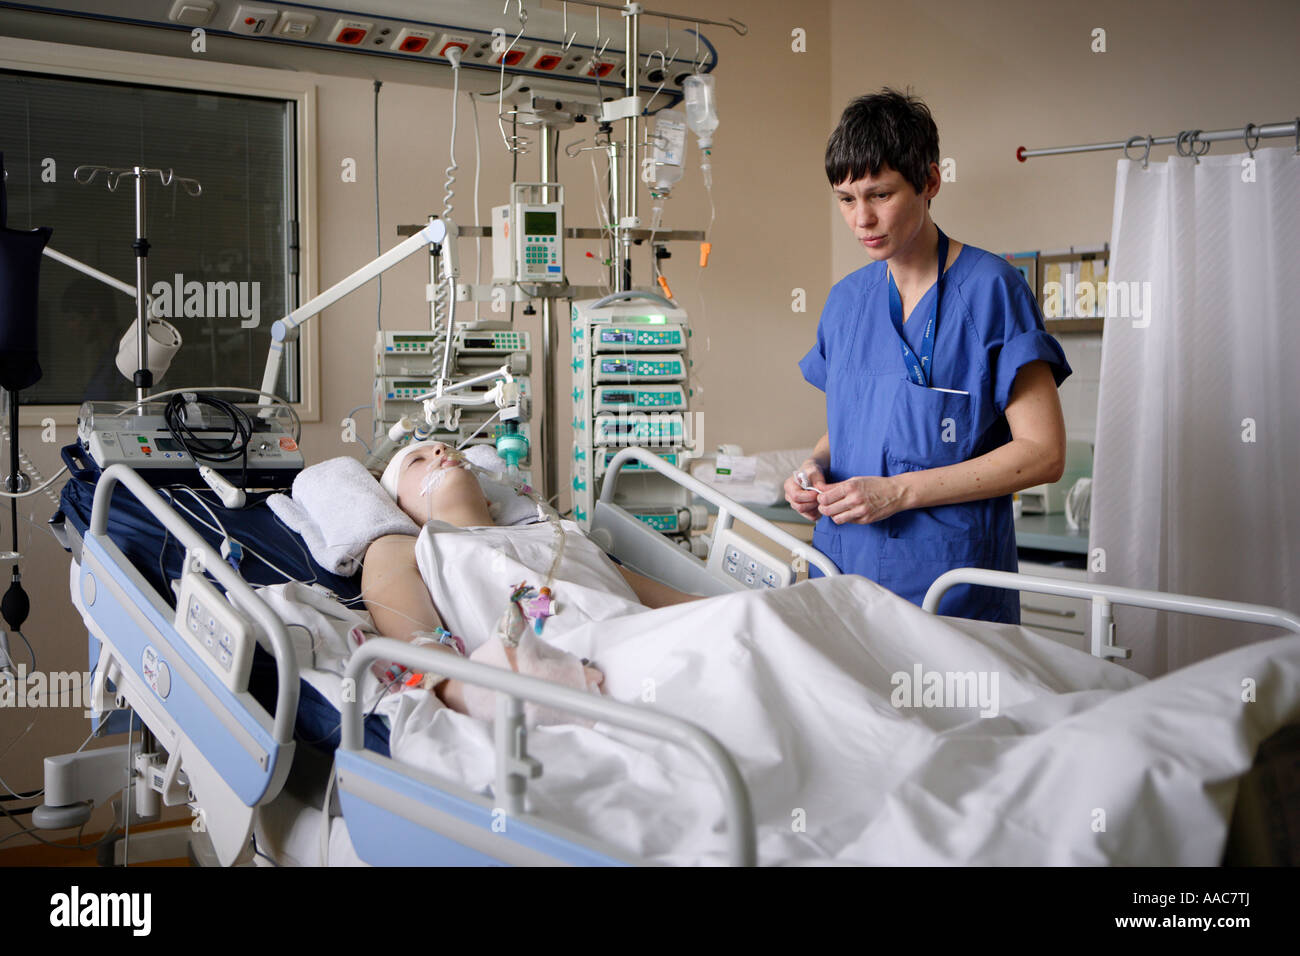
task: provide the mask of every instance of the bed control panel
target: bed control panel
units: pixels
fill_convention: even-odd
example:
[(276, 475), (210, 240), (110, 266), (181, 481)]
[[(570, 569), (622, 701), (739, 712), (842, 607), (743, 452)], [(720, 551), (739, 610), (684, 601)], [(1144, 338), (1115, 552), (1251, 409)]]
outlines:
[(794, 574), (789, 565), (763, 550), (731, 529), (716, 532), (707, 567), (711, 573), (736, 580), (747, 588), (757, 590), (784, 587), (793, 582)]
[(255, 639), (253, 623), (233, 607), (217, 589), (201, 572), (187, 570), (182, 577), (174, 625), (211, 669), (232, 692), (238, 693), (247, 689)]

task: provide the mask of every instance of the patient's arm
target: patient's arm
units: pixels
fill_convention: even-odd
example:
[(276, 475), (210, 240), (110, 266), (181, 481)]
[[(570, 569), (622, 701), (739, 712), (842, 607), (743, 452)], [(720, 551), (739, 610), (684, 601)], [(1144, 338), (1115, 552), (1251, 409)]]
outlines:
[[(378, 631), (384, 636), (409, 642), (419, 631), (432, 631), (442, 623), (419, 569), (415, 554), (416, 537), (404, 535), (386, 535), (372, 543), (365, 556), (362, 573), (362, 597)], [(465, 684), (449, 678), (435, 686), (434, 693), (452, 709), (462, 713), (469, 713), (465, 700)], [(589, 684), (600, 684), (604, 676), (594, 667), (584, 667), (583, 672)], [(505, 647), (504, 655), (509, 667), (518, 670), (514, 647)], [(448, 653), (456, 653), (443, 645), (426, 645)]]
[(684, 593), (631, 570), (619, 564), (618, 568), (642, 604), (649, 608), (656, 608), (700, 600), (700, 596)]
[[(409, 642), (418, 631), (434, 631), (442, 622), (419, 570), (415, 555), (416, 538), (408, 535), (385, 535), (372, 543), (366, 553), (362, 571), (362, 597), (379, 633), (386, 637)], [(433, 691), (451, 708), (465, 713), (463, 687), (459, 681), (447, 680), (436, 686)], [(454, 653), (451, 649), (440, 645), (428, 645), (446, 653)]]
[(362, 571), (362, 596), (379, 632), (388, 637), (409, 642), (417, 631), (433, 631), (442, 623), (418, 568), (415, 553), (416, 537), (393, 534), (377, 538), (366, 551)]

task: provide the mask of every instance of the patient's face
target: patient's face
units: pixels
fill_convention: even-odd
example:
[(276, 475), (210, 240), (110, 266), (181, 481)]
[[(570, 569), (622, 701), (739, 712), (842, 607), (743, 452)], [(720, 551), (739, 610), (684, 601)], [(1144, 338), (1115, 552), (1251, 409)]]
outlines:
[(402, 463), (397, 483), (397, 502), (400, 508), (421, 526), (429, 520), (439, 520), (463, 527), (493, 524), (488, 509), (488, 503), (476, 478), (464, 465), (464, 458), (446, 445), (439, 442), (412, 451)]

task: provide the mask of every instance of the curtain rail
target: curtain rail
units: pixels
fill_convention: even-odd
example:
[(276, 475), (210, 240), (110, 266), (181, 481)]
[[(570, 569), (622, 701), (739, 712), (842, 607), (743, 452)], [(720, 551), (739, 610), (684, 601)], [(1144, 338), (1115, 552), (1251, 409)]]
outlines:
[[(1240, 139), (1249, 151), (1253, 152), (1260, 139), (1295, 137), (1297, 141), (1297, 152), (1300, 152), (1300, 117), (1296, 121), (1259, 126), (1250, 122), (1243, 128), (1214, 131), (1186, 130), (1171, 136), (1156, 137), (1137, 135), (1125, 141), (1031, 149), (1017, 147), (1016, 160), (1023, 162), (1032, 157), (1122, 149), (1126, 154), (1131, 147), (1142, 146), (1149, 155), (1150, 147), (1160, 145), (1176, 145), (1179, 155), (1190, 156), (1204, 155), (1209, 149), (1211, 143)], [(1205, 144), (1199, 149), (1198, 144)]]

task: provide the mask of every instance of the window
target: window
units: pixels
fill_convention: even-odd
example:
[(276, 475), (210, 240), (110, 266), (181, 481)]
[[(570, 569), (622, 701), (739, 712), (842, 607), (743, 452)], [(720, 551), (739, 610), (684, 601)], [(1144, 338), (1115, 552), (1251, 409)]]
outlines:
[[(50, 247), (135, 286), (135, 207), (133, 179), (125, 179), (110, 193), (103, 175), (87, 186), (74, 181), (73, 170), (82, 165), (160, 168), (199, 181), (203, 194), (195, 199), (177, 184), (165, 187), (150, 177), (147, 188), (148, 283), (159, 299), (184, 342), (157, 388), (191, 385), (260, 385), (272, 326), (297, 300), (294, 101), (0, 71), (0, 148), (6, 157), (10, 228), (53, 227)], [(75, 405), (85, 400), (129, 399), (135, 391), (113, 364), (119, 341), (135, 319), (134, 299), (47, 257), (42, 262), (38, 319), (42, 380), (20, 395), (24, 405)], [(299, 374), (294, 368), (281, 375), (281, 392), (296, 400)]]

